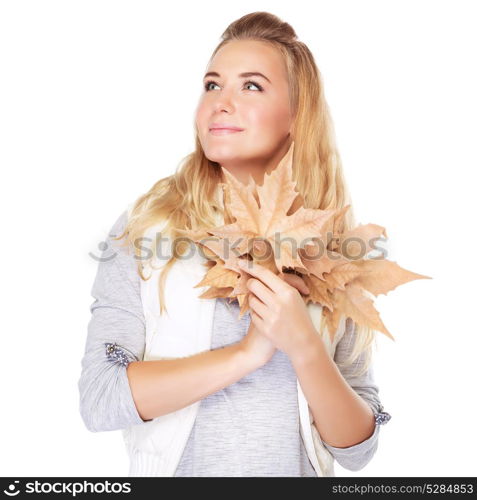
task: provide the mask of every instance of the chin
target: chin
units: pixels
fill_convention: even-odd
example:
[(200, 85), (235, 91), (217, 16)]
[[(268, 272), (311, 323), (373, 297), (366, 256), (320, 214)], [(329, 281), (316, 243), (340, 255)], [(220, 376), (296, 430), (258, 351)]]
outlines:
[(226, 145), (217, 145), (219, 146), (208, 147), (204, 149), (205, 154), (207, 158), (211, 161), (218, 162), (218, 163), (241, 159), (241, 154), (239, 157), (237, 154), (239, 149), (234, 147), (233, 148)]

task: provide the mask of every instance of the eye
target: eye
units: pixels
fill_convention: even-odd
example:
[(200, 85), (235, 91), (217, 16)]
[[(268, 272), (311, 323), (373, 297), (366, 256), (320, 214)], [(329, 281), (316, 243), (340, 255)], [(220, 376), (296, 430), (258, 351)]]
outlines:
[(216, 82), (210, 80), (208, 81), (204, 84), (205, 91), (209, 91), (210, 90), (209, 87), (210, 84), (214, 84), (217, 85)]
[[(209, 80), (204, 85), (205, 91), (207, 92), (210, 90), (209, 85), (218, 85), (215, 81)], [(257, 83), (253, 81), (246, 81), (244, 85), (252, 84), (253, 85), (258, 88), (259, 91), (263, 91), (263, 88)]]
[(251, 81), (249, 81), (245, 82), (245, 85), (250, 84), (251, 84), (255, 86), (260, 90), (258, 91), (262, 91), (263, 89), (260, 85), (255, 82)]

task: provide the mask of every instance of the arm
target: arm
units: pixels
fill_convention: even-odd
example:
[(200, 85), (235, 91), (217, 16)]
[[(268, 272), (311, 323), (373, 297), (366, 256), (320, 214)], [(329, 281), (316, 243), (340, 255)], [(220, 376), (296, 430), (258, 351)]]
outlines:
[(259, 367), (243, 350), (239, 342), (219, 349), (205, 351), (188, 357), (168, 360), (133, 362), (128, 365), (128, 376), (134, 400), (137, 408), (142, 417), (151, 419), (187, 406), (237, 381), (247, 374)]
[[(125, 348), (130, 361), (141, 359), (144, 351), (145, 335), (145, 324), (140, 297), (139, 278), (135, 270), (135, 262), (124, 249), (117, 246), (120, 242), (114, 241), (108, 236), (106, 248), (101, 256), (91, 293), (95, 299), (90, 308), (91, 313), (85, 350), (81, 363), (82, 369), (78, 384), (80, 398), (79, 405), (80, 414), (88, 430), (93, 432), (115, 430), (143, 422), (134, 405), (124, 364), (107, 354), (107, 345), (115, 343)], [(123, 212), (110, 230), (110, 235), (116, 236), (121, 233), (127, 220), (127, 212)]]
[(272, 343), (257, 332), (252, 322), (247, 333), (239, 342), (184, 358), (168, 360), (150, 361), (129, 364), (128, 370), (129, 378), (136, 405), (144, 418), (153, 418), (187, 406), (217, 391), (234, 383), (249, 373), (264, 365), (272, 357), (276, 350)]
[[(85, 352), (82, 362), (82, 373), (78, 384), (80, 393), (80, 412), (87, 429), (93, 432), (123, 429), (184, 407), (236, 381), (263, 364), (262, 360), (248, 354), (242, 343), (173, 360), (142, 361), (145, 345), (145, 323), (140, 294), (140, 278), (136, 270), (136, 262), (126, 249), (117, 247), (119, 243), (109, 238), (100, 263), (92, 291), (95, 300), (91, 307), (92, 316), (88, 326), (88, 335)], [(110, 230), (111, 235), (120, 235), (128, 218), (125, 211)]]
[[(318, 343), (313, 348), (310, 357), (295, 359), (295, 367), (302, 388), (309, 402), (313, 400), (314, 406), (310, 405), (314, 419), (314, 424), (319, 432), (324, 445), (341, 465), (350, 470), (360, 470), (371, 460), (377, 450), (380, 425), (385, 423), (392, 417), (386, 413), (382, 413), (383, 407), (379, 398), (379, 388), (374, 382), (372, 364), (364, 374), (358, 375), (365, 361), (366, 354), (362, 353), (350, 366), (339, 366), (352, 351), (356, 337), (355, 324), (348, 317), (345, 334), (337, 346), (333, 362), (325, 350), (320, 337)], [(316, 380), (323, 382), (317, 384)], [(375, 413), (378, 417), (375, 421)]]
[[(238, 261), (239, 266), (255, 278), (247, 280), (247, 286), (251, 293), (249, 301), (252, 311), (251, 319), (261, 334), (289, 356), (313, 417), (316, 429), (330, 450), (346, 450), (348, 456), (361, 454), (357, 467), (361, 469), (369, 460), (364, 453), (365, 443), (377, 433), (377, 425), (389, 421), (390, 415), (385, 412), (374, 416), (372, 407), (344, 377), (335, 362), (328, 353), (322, 338), (316, 330), (301, 296), (296, 290), (264, 266), (246, 261)], [(349, 319), (346, 334), (349, 340), (352, 323)], [(351, 463), (350, 469), (356, 467), (356, 463)], [(365, 394), (366, 390), (362, 388), (360, 393)], [(372, 384), (367, 387), (372, 390)]]

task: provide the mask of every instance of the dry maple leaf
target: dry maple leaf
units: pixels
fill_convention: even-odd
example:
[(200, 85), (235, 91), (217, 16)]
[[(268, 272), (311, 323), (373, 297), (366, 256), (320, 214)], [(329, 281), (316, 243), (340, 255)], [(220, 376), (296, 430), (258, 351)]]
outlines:
[(257, 262), (282, 278), (285, 271), (300, 274), (311, 292), (304, 297), (305, 304), (312, 302), (322, 305), (325, 324), (333, 340), (342, 316), (351, 318), (355, 322), (381, 332), (395, 340), (383, 323), (373, 304), (373, 296), (384, 294), (402, 284), (417, 279), (433, 279), (402, 268), (395, 263), (384, 259), (365, 259), (366, 255), (375, 248), (372, 243), (383, 236), (387, 238), (385, 228), (375, 224), (360, 225), (348, 231), (344, 231), (344, 216), (350, 205), (340, 209), (324, 210), (304, 208), (302, 195), (295, 190), (296, 182), (292, 180), (292, 163), (294, 142), (273, 172), (265, 174), (263, 185), (257, 185), (250, 174), (246, 185), (240, 182), (223, 167), (222, 171), (226, 182), (221, 184), (225, 201), (224, 210), (230, 223), (200, 231), (184, 230), (180, 232), (200, 246), (205, 256), (209, 259), (206, 263), (207, 271), (203, 279), (195, 287), (210, 287), (200, 298), (222, 298), (237, 299), (240, 306), (240, 318), (248, 309), (249, 292), (246, 284), (251, 275), (237, 265), (237, 261), (244, 258)]

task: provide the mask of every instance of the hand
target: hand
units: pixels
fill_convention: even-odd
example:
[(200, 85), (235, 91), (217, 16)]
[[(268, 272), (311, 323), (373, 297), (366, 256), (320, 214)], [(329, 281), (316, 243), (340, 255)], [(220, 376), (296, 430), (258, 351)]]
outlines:
[[(254, 323), (251, 322), (247, 333), (241, 342), (242, 346), (247, 353), (254, 358), (259, 366), (265, 365), (273, 356), (276, 350), (276, 348), (272, 341), (258, 331)], [(305, 294), (309, 294), (309, 290), (304, 281), (300, 276), (289, 273), (284, 273), (284, 280), (299, 291)]]
[(273, 356), (276, 350), (276, 348), (272, 342), (266, 337), (263, 334), (259, 333), (253, 322), (251, 322), (247, 333), (240, 342), (242, 348), (258, 367), (265, 365)]
[(299, 286), (302, 280), (299, 276), (285, 273), (283, 279), (259, 264), (244, 260), (242, 269), (255, 277), (247, 280), (247, 286), (250, 292), (249, 303), (251, 310), (251, 319), (258, 331), (266, 337), (279, 349), (284, 352), (292, 359), (310, 345), (311, 341), (315, 340), (316, 332), (307, 308), (298, 289), (291, 285), (289, 281)]
[(301, 293), (304, 295), (309, 295), (310, 291), (308, 287), (302, 277), (298, 275), (291, 273), (282, 273), (282, 278), (289, 284), (294, 287)]

